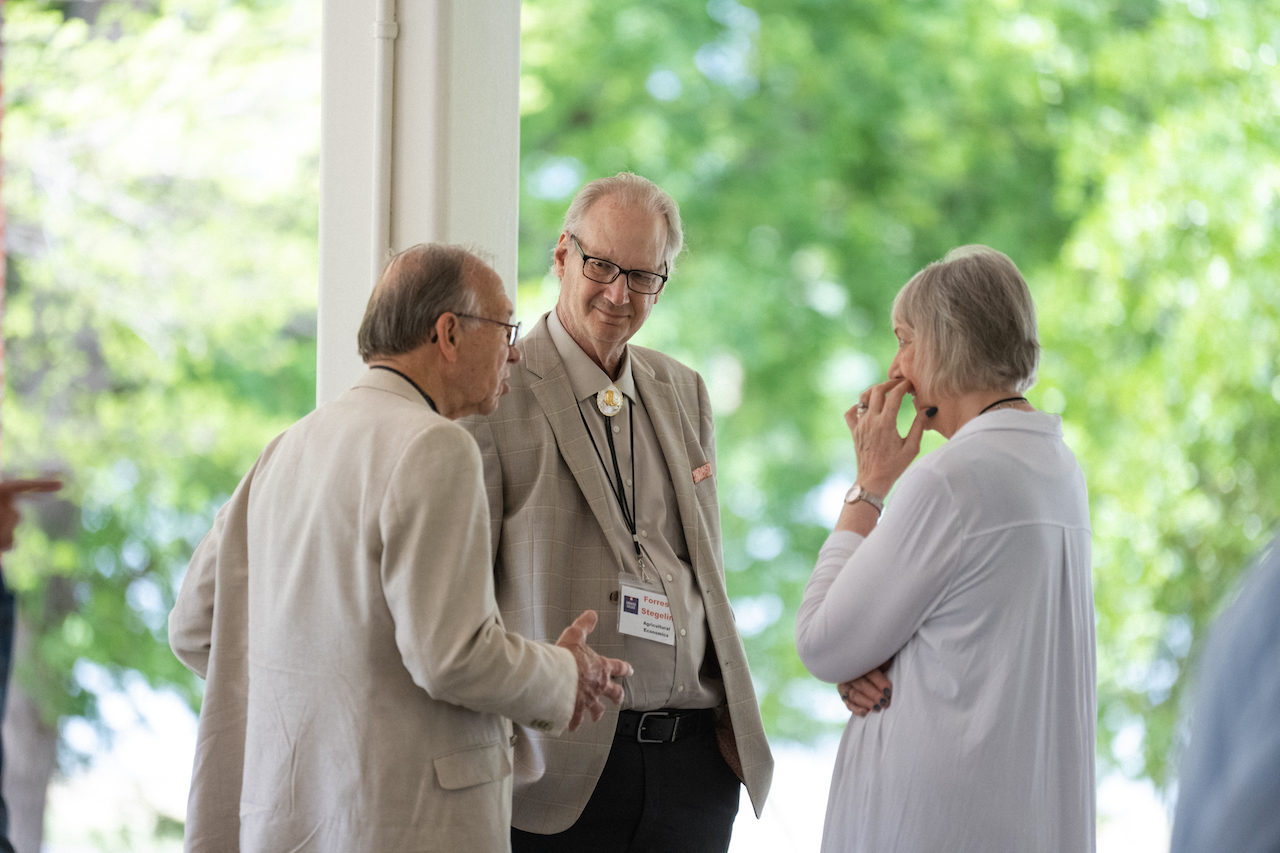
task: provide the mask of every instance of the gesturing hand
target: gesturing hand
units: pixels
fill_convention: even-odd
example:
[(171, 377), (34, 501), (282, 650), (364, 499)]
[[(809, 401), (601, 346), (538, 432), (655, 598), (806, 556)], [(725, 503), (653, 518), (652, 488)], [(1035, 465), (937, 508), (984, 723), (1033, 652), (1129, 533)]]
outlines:
[(53, 492), (62, 488), (62, 483), (55, 479), (18, 479), (0, 482), (0, 550), (6, 550), (12, 547), (14, 530), (20, 519), (20, 513), (15, 504), (15, 497), (23, 493), (36, 492)]
[(924, 413), (918, 411), (906, 437), (900, 436), (897, 430), (897, 417), (909, 385), (904, 379), (893, 379), (867, 389), (861, 396), (860, 402), (844, 414), (855, 444), (858, 483), (875, 494), (885, 495), (918, 454), (926, 420)]
[(578, 669), (578, 686), (573, 715), (568, 728), (573, 732), (581, 724), (584, 712), (590, 714), (592, 721), (598, 721), (604, 713), (603, 696), (617, 705), (623, 698), (623, 686), (611, 679), (617, 677), (630, 676), (633, 671), (631, 665), (621, 660), (600, 656), (586, 644), (586, 638), (595, 629), (599, 618), (594, 610), (586, 610), (563, 632), (555, 644), (572, 652)]

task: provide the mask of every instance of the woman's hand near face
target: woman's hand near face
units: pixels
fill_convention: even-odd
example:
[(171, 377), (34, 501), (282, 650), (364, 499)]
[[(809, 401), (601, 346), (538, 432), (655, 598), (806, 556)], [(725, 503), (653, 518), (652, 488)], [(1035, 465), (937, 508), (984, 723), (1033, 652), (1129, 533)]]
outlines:
[[(918, 455), (926, 420), (925, 413), (918, 411), (906, 437), (898, 435), (897, 420), (903, 399), (910, 387), (909, 383), (901, 379), (890, 379), (863, 392), (859, 403), (844, 414), (854, 441), (857, 466), (857, 482), (869, 491), (882, 497), (888, 493), (896, 481)], [(866, 411), (859, 411), (862, 405), (867, 406)]]

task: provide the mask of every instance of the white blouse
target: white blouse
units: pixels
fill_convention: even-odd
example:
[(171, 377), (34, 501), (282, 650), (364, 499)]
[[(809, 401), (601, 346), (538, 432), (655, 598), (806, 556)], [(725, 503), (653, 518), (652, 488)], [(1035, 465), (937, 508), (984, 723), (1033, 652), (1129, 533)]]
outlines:
[(1084, 476), (1062, 438), (1060, 417), (1002, 409), (968, 421), (944, 446), (919, 460), (903, 476), (876, 529), (868, 537), (835, 531), (824, 544), (797, 617), (797, 649), (810, 673), (833, 684), (858, 677), (896, 655), (888, 675), (893, 684), (891, 707), (850, 721), (842, 738), (829, 797), (822, 850), (927, 853), (934, 851), (1093, 851), (1095, 844), (1095, 788), (1096, 670), (1088, 505)]

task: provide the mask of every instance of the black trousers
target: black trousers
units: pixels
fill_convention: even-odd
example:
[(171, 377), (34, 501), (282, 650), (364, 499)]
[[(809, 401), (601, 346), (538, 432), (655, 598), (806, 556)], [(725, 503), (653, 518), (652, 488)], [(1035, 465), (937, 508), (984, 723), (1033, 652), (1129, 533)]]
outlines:
[(739, 804), (740, 781), (720, 754), (714, 731), (709, 729), (671, 743), (638, 743), (634, 738), (616, 737), (598, 784), (578, 822), (564, 832), (547, 836), (511, 828), (512, 853), (710, 853), (726, 853)]

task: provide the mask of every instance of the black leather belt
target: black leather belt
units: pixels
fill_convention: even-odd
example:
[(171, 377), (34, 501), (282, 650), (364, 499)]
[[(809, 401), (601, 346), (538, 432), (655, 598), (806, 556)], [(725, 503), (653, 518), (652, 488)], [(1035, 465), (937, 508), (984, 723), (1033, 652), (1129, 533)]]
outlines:
[(640, 743), (667, 743), (714, 728), (715, 718), (715, 709), (675, 710), (671, 708), (645, 712), (626, 710), (620, 712), (615, 737), (631, 738)]

